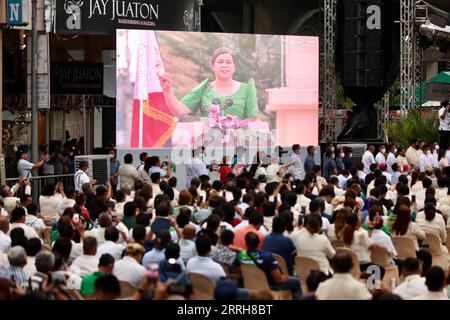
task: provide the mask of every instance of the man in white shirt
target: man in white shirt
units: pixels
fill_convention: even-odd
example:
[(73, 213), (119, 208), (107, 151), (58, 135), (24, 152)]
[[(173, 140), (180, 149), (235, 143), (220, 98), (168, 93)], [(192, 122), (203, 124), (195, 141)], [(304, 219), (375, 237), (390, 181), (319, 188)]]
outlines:
[(140, 160), (140, 164), (138, 165), (136, 169), (139, 177), (142, 182), (146, 182), (141, 178), (148, 175), (147, 171), (144, 176), (142, 173), (145, 172), (145, 162), (148, 157), (148, 153), (146, 152), (142, 152), (139, 156)]
[(373, 145), (369, 145), (365, 153), (364, 153), (361, 161), (364, 166), (364, 173), (369, 174), (370, 172), (370, 168), (371, 164), (377, 163), (375, 161), (374, 154), (375, 148)]
[(441, 102), (441, 107), (439, 110), (439, 125), (440, 142), (439, 144), (442, 149), (447, 150), (450, 143), (450, 116), (449, 114), (450, 104), (448, 100), (445, 100)]
[(422, 172), (429, 171), (433, 169), (433, 162), (432, 155), (428, 146), (424, 146), (423, 149), (423, 153), (420, 155), (419, 160), (419, 166), (420, 172)]
[(167, 168), (161, 168), (160, 158), (157, 156), (151, 156), (149, 162), (150, 167), (149, 172), (149, 174), (150, 178), (153, 173), (159, 173), (162, 179), (163, 178), (170, 178), (171, 173), (170, 168), (170, 162), (167, 162)]
[(353, 266), (352, 256), (347, 252), (340, 251), (336, 253), (332, 260), (332, 266), (335, 272), (333, 277), (319, 284), (318, 288), (315, 293), (316, 297), (320, 300), (370, 300), (372, 297), (365, 284), (355, 279), (350, 273)]
[(96, 238), (98, 246), (102, 245), (105, 241), (105, 229), (110, 226), (112, 225), (112, 219), (110, 214), (105, 212), (102, 212), (98, 218), (99, 226), (100, 227), (94, 228), (85, 232), (86, 236), (91, 236), (95, 238)]
[(70, 271), (82, 277), (90, 274), (98, 270), (99, 259), (96, 257), (97, 247), (97, 242), (96, 238), (87, 236), (83, 240), (83, 255), (76, 258), (73, 262), (70, 267)]
[(126, 186), (133, 188), (136, 181), (139, 180), (138, 172), (134, 166), (132, 165), (133, 161), (133, 156), (129, 153), (124, 156), (124, 164), (123, 164), (119, 167), (118, 172), (120, 178), (120, 182), (121, 188), (125, 187)]
[(12, 210), (20, 203), (20, 198), (16, 197), (15, 196), (16, 192), (19, 190), (21, 185), (25, 186), (25, 190), (24, 194), (31, 195), (31, 191), (30, 182), (28, 179), (21, 179), (18, 184), (17, 182), (11, 189), (9, 186), (4, 186), (0, 188), (0, 195), (3, 201), (4, 206), (2, 208), (10, 214), (11, 214)]
[(435, 266), (427, 270), (425, 274), (426, 279), (425, 284), (427, 287), (427, 292), (415, 297), (414, 300), (449, 300), (445, 289), (447, 285), (446, 282), (446, 277), (444, 272), (441, 267)]
[(289, 170), (288, 172), (292, 174), (295, 180), (299, 179), (303, 180), (305, 175), (304, 168), (300, 154), (301, 148), (299, 144), (294, 144), (292, 147), (293, 154), (290, 156), (290, 160), (293, 165)]
[(384, 145), (382, 145), (378, 147), (379, 152), (377, 154), (375, 158), (376, 163), (379, 165), (386, 162), (386, 155), (385, 157), (386, 150)]
[(88, 171), (88, 162), (86, 161), (80, 161), (79, 165), (79, 169), (74, 175), (74, 181), (75, 191), (78, 192), (82, 192), (82, 185), (86, 183), (91, 183), (89, 184), (94, 185), (97, 183), (96, 179), (91, 180), (87, 173)]
[(150, 175), (151, 183), (153, 194), (153, 198), (162, 193), (161, 189), (160, 188), (161, 177), (160, 173), (156, 172), (155, 172)]
[(395, 154), (396, 154), (397, 150), (394, 144), (390, 144), (388, 148), (388, 155), (386, 161), (388, 169), (388, 171), (391, 175), (393, 173), (392, 166), (393, 164), (397, 162), (397, 160)]
[(201, 146), (193, 150), (192, 151), (192, 157), (188, 163), (186, 165), (186, 185), (187, 187), (191, 186), (191, 180), (194, 178), (198, 178), (203, 175), (208, 175), (208, 171), (206, 165), (202, 160), (204, 153), (205, 148), (202, 146)]
[(9, 226), (9, 222), (8, 217), (2, 216), (0, 216), (0, 253), (7, 253), (8, 251), (11, 247), (11, 239), (8, 234)]
[(211, 248), (211, 241), (208, 235), (198, 235), (196, 242), (196, 248), (198, 256), (191, 258), (188, 262), (186, 268), (187, 273), (196, 273), (201, 274), (209, 278), (214, 284), (223, 277), (226, 277), (223, 267), (219, 264), (215, 262), (210, 258)]
[(428, 289), (425, 283), (425, 278), (421, 276), (421, 269), (419, 260), (415, 258), (406, 258), (403, 263), (402, 270), (402, 275), (404, 278), (403, 282), (398, 285), (394, 290), (393, 293), (398, 295), (404, 300), (410, 300), (427, 293)]
[(98, 247), (96, 255), (99, 260), (102, 255), (107, 253), (114, 257), (115, 261), (119, 261), (122, 257), (123, 252), (125, 248), (125, 246), (116, 242), (119, 240), (119, 232), (114, 226), (110, 226), (105, 229), (104, 234), (105, 242)]
[(417, 139), (413, 138), (411, 141), (410, 145), (407, 150), (405, 154), (405, 156), (407, 160), (409, 165), (413, 167), (414, 169), (419, 170), (419, 159), (420, 155), (419, 148), (419, 142)]
[(30, 227), (34, 228), (39, 235), (45, 228), (46, 230), (46, 226), (42, 218), (37, 217), (38, 213), (38, 209), (36, 204), (32, 203), (27, 206), (27, 212), (25, 220), (25, 224)]
[(20, 207), (17, 207), (12, 211), (11, 216), (11, 221), (10, 219), (11, 224), (9, 230), (9, 234), (13, 229), (18, 228), (22, 228), (24, 231), (25, 237), (28, 239), (35, 238), (39, 238), (38, 234), (37, 233), (33, 228), (26, 225), (25, 222), (25, 212), (24, 208)]
[(32, 163), (28, 161), (28, 153), (23, 150), (22, 150), (18, 152), (18, 154), (19, 160), (17, 164), (17, 168), (19, 175), (20, 178), (31, 178), (32, 176), (32, 170), (38, 169), (40, 167), (48, 160), (48, 156), (42, 156), (40, 160), (36, 163)]
[(131, 243), (127, 245), (125, 251), (124, 258), (120, 260), (115, 262), (113, 271), (113, 275), (117, 277), (118, 280), (129, 283), (137, 289), (141, 284), (142, 281), (147, 274), (146, 268), (139, 263), (141, 260), (144, 252), (144, 248), (142, 245), (135, 243)]

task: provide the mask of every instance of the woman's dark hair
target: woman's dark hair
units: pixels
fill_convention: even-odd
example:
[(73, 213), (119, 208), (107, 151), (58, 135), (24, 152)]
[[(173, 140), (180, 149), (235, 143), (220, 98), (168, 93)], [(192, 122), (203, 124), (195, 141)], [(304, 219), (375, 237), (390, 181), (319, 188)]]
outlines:
[(54, 194), (55, 190), (55, 185), (53, 184), (47, 184), (45, 185), (44, 186), (44, 187), (42, 191), (42, 195), (45, 196), (52, 196)]
[(125, 203), (123, 211), (124, 215), (125, 216), (132, 217), (136, 215), (136, 209), (137, 207), (135, 203), (133, 202), (128, 202), (126, 203)]
[(160, 194), (155, 197), (155, 198), (153, 207), (156, 208), (159, 206), (164, 204), (165, 205), (169, 207), (170, 207), (170, 200), (168, 196), (164, 194)]
[(284, 219), (285, 220), (286, 230), (286, 231), (291, 232), (294, 230), (293, 221), (294, 223), (294, 217), (292, 212), (290, 211), (282, 211), (278, 216)]
[(344, 208), (341, 208), (337, 213), (335, 221), (334, 220), (335, 235), (337, 239), (341, 239), (342, 235), (346, 222), (347, 216), (352, 212), (348, 209)]
[[(190, 223), (191, 210), (188, 208), (182, 208), (176, 219), (177, 224), (179, 228), (183, 229), (184, 227)], [(183, 210), (184, 209), (186, 210)]]
[(225, 230), (222, 231), (220, 235), (220, 240), (222, 245), (227, 246), (232, 244), (235, 236), (233, 231), (225, 229)]
[(121, 203), (121, 202), (125, 201), (126, 195), (125, 196), (125, 191), (122, 189), (120, 189), (116, 191), (115, 195), (115, 199), (117, 203)]
[(207, 223), (206, 229), (210, 231), (216, 232), (219, 229), (221, 220), (220, 216), (219, 216), (216, 214), (211, 214), (207, 219), (206, 221)]
[(228, 48), (224, 47), (220, 47), (216, 49), (215, 49), (211, 56), (211, 62), (210, 60), (211, 66), (213, 66), (216, 60), (220, 55), (227, 54), (231, 55), (233, 59), (233, 63), (234, 61), (234, 57), (232, 51)]
[(24, 230), (23, 228), (15, 228), (10, 231), (11, 244), (11, 248), (15, 246), (20, 246), (26, 249), (26, 245), (27, 239), (25, 235)]
[(345, 244), (349, 246), (353, 243), (354, 236), (354, 232), (356, 228), (358, 222), (358, 218), (357, 214), (353, 213), (351, 213), (351, 214), (347, 216), (346, 223), (346, 224), (343, 230), (343, 239)]
[(425, 213), (425, 217), (427, 221), (432, 221), (435, 217), (436, 213), (436, 209), (434, 205), (430, 204), (426, 204), (425, 207), (424, 211)]
[(230, 223), (234, 220), (235, 214), (235, 207), (234, 202), (228, 202), (224, 204), (223, 203), (222, 208), (224, 212), (224, 217), (223, 221)]
[(151, 185), (149, 184), (144, 184), (140, 190), (139, 191), (139, 196), (143, 197), (145, 201), (146, 205), (147, 204), (149, 200), (153, 197), (153, 190)]
[(309, 292), (315, 292), (317, 289), (320, 283), (325, 281), (328, 279), (327, 275), (323, 272), (319, 270), (311, 270), (309, 275), (308, 275), (306, 279), (306, 284)]
[(268, 202), (264, 203), (262, 207), (263, 207), (263, 215), (266, 217), (271, 217), (275, 216), (276, 212), (276, 207), (274, 203), (272, 202)]
[(70, 239), (66, 237), (62, 237), (58, 239), (57, 239), (54, 244), (52, 250), (52, 252), (56, 252), (60, 254), (64, 259), (65, 263), (69, 260), (70, 254), (72, 247), (72, 243)]
[(409, 224), (411, 220), (411, 212), (409, 207), (405, 205), (400, 205), (394, 209), (394, 214), (396, 215), (396, 219), (392, 227), (392, 231), (395, 235), (399, 235), (402, 236), (406, 234), (408, 230)]

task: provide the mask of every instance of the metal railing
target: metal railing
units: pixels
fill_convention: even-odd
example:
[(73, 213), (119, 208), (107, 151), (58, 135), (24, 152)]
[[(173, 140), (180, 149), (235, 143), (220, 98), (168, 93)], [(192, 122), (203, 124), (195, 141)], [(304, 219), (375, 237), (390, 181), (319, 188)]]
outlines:
[[(61, 182), (65, 189), (70, 186), (74, 188), (74, 174), (65, 174), (63, 175), (51, 175), (39, 176), (28, 178), (31, 181), (30, 186), (33, 188), (37, 188), (37, 195), (41, 195), (43, 187), (48, 184), (54, 184), (57, 182)], [(17, 183), (21, 179), (17, 178), (6, 178), (6, 185), (11, 187)], [(17, 198), (24, 193), (25, 189), (22, 186), (16, 194)]]

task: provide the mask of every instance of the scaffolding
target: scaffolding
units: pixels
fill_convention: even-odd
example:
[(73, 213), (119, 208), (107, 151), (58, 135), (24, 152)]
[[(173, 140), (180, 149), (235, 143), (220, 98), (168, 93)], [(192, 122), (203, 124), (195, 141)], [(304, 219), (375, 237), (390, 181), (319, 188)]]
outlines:
[(390, 90), (386, 91), (382, 99), (378, 102), (376, 106), (377, 114), (377, 139), (382, 141), (386, 141), (384, 126), (389, 120), (390, 93), (389, 91)]
[(337, 109), (336, 90), (335, 54), (335, 47), (336, 37), (335, 30), (337, 6), (337, 0), (323, 0), (324, 14), (324, 57), (323, 55), (324, 71), (323, 76), (324, 90), (322, 98), (322, 115), (324, 123), (324, 129), (322, 138), (322, 142), (336, 142), (336, 113)]

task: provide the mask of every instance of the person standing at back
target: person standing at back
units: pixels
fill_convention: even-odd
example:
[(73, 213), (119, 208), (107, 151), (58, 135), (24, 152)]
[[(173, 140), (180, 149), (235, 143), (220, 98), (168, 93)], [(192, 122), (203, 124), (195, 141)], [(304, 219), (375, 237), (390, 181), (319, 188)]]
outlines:
[(294, 165), (287, 171), (293, 175), (295, 180), (300, 179), (300, 180), (304, 179), (305, 174), (304, 170), (304, 166), (302, 162), (300, 154), (301, 148), (299, 144), (294, 144), (292, 147), (292, 151), (293, 151), (292, 155), (290, 157), (290, 162)]
[(88, 174), (87, 175), (88, 169), (88, 162), (86, 161), (80, 161), (79, 165), (79, 169), (77, 171), (74, 176), (75, 191), (79, 193), (82, 192), (82, 185), (86, 183), (90, 183), (91, 185), (95, 185), (97, 182), (96, 178), (91, 180)]
[(449, 100), (445, 100), (441, 102), (441, 107), (439, 110), (439, 128), (440, 140), (439, 144), (440, 146), (443, 150), (447, 150), (450, 143), (450, 117), (449, 113), (450, 105)]
[(374, 154), (375, 148), (373, 145), (369, 145), (365, 153), (364, 153), (361, 161), (364, 166), (364, 172), (365, 174), (369, 174), (371, 171), (370, 172), (370, 167), (371, 165), (376, 163), (375, 161)]
[(128, 187), (132, 189), (134, 188), (134, 184), (139, 178), (137, 169), (132, 165), (133, 160), (133, 156), (129, 153), (124, 156), (124, 164), (119, 167), (118, 172), (120, 178), (120, 182), (121, 188), (125, 188)]
[(311, 145), (307, 147), (307, 154), (308, 154), (305, 160), (304, 166), (305, 174), (312, 172), (315, 165), (315, 160), (314, 158), (315, 154), (315, 150), (314, 146)]
[(17, 168), (19, 176), (19, 178), (28, 178), (32, 177), (32, 170), (38, 169), (39, 168), (44, 165), (44, 164), (48, 159), (48, 157), (41, 157), (41, 159), (36, 163), (32, 163), (28, 161), (28, 154), (26, 151), (22, 150), (18, 152), (18, 159)]

